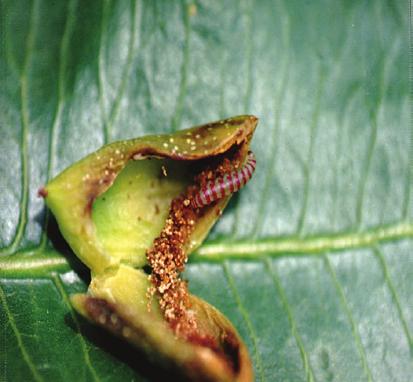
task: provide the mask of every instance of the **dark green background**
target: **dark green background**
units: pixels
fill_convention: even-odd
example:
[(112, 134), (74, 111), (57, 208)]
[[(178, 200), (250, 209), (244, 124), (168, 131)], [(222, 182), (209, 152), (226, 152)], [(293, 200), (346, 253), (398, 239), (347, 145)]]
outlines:
[(230, 318), (248, 345), (258, 381), (409, 381), (413, 374), (413, 136), (409, 76), (409, 5), (407, 1), (157, 1), (1, 1), (0, 6), (0, 271), (0, 379), (7, 381), (33, 380), (86, 381), (144, 380), (149, 376), (145, 362), (75, 316), (69, 307), (68, 294), (86, 289), (87, 274), (61, 240), (52, 217), (45, 215), (43, 201), (35, 196), (38, 188), (66, 167), (107, 142), (154, 133), (163, 133), (238, 114), (253, 113), (261, 118), (252, 144), (259, 165), (252, 181), (232, 201), (204, 245), (192, 259), (186, 272), (191, 291), (212, 303)]

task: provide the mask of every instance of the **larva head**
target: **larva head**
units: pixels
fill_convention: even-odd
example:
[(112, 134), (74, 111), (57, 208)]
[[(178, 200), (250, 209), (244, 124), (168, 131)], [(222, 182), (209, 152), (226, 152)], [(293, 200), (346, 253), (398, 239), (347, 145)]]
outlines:
[[(251, 139), (257, 123), (257, 118), (250, 116), (241, 116), (176, 132), (171, 135), (156, 135), (110, 144), (69, 167), (43, 188), (41, 194), (56, 218), (61, 232), (76, 255), (91, 269), (92, 277), (88, 296), (78, 296), (73, 300), (76, 308), (88, 318), (112, 331), (105, 320), (99, 318), (87, 309), (89, 298), (101, 299), (126, 322), (131, 322), (131, 330), (142, 330), (145, 334), (140, 343), (133, 343), (149, 353), (163, 357), (161, 347), (156, 341), (172, 336), (171, 341), (176, 339), (160, 312), (157, 300), (153, 300), (151, 313), (147, 313), (148, 299), (148, 278), (142, 268), (147, 264), (146, 253), (165, 225), (171, 202), (187, 189), (200, 169), (228, 158), (237, 158), (240, 163), (245, 161)], [(217, 365), (221, 377), (209, 380), (247, 380), (242, 375), (250, 375), (251, 366), (245, 347), (231, 324), (214, 308), (191, 296), (200, 318), (199, 325), (202, 335), (192, 340), (180, 340), (184, 354), (189, 349), (198, 349), (196, 359), (188, 358), (182, 359), (172, 352), (165, 356), (173, 364), (179, 364), (190, 373), (194, 363)], [(203, 208), (201, 213), (185, 243), (185, 250), (189, 253), (199, 246), (231, 197), (227, 196)], [(232, 350), (232, 359), (226, 358), (225, 352), (232, 347), (238, 351)], [(242, 361), (242, 367), (225, 366), (225, 362), (235, 364)], [(204, 337), (213, 339), (205, 344), (199, 339)], [(148, 320), (156, 324), (147, 326)], [(225, 337), (231, 344), (225, 343)], [(149, 344), (144, 341), (151, 339)]]

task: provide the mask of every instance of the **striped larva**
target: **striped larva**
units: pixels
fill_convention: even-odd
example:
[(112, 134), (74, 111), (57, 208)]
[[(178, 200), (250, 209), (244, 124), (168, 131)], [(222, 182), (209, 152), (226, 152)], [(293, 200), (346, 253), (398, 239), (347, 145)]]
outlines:
[(239, 171), (234, 171), (221, 177), (219, 177), (213, 181), (208, 182), (208, 184), (197, 193), (192, 200), (192, 207), (197, 208), (201, 208), (232, 193), (236, 192), (246, 184), (251, 178), (256, 166), (256, 161), (254, 153), (251, 150), (248, 154), (247, 161), (243, 167)]

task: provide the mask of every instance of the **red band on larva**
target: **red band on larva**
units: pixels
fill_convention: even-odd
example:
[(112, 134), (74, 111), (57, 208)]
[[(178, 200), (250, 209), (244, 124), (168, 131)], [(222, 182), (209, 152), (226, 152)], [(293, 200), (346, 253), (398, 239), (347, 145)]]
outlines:
[(201, 208), (234, 192), (236, 192), (246, 184), (251, 178), (256, 166), (255, 156), (251, 150), (248, 154), (247, 161), (243, 167), (240, 170), (226, 174), (222, 177), (217, 178), (214, 182), (208, 182), (207, 186), (201, 189), (194, 197), (192, 201), (192, 206), (195, 208)]

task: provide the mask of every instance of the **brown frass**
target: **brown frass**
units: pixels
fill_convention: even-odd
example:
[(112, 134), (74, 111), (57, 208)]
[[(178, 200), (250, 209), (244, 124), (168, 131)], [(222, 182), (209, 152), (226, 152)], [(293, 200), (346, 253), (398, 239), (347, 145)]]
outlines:
[(148, 306), (153, 295), (158, 295), (159, 303), (166, 320), (177, 335), (189, 339), (197, 337), (203, 334), (197, 332), (196, 318), (191, 310), (187, 282), (180, 279), (180, 273), (184, 270), (187, 257), (185, 246), (189, 240), (198, 218), (203, 215), (202, 208), (194, 209), (191, 205), (191, 200), (201, 187), (205, 186), (208, 182), (238, 168), (240, 164), (240, 150), (231, 150), (230, 156), (226, 152), (226, 158), (222, 155), (204, 160), (200, 164), (201, 170), (194, 178), (194, 184), (189, 186), (184, 194), (176, 198), (172, 202), (165, 226), (158, 237), (154, 241), (153, 246), (147, 251), (146, 256), (151, 269), (150, 281), (152, 285), (148, 290), (149, 302)]

